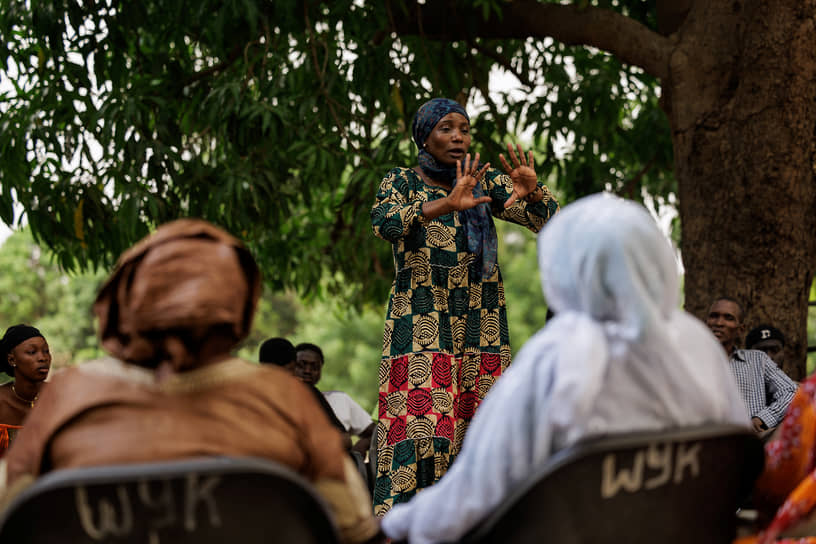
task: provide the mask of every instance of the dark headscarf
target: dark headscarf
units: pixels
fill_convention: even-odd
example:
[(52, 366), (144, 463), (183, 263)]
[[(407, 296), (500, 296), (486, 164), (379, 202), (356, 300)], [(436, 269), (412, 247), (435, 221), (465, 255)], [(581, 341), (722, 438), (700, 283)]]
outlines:
[[(466, 111), (458, 102), (445, 98), (434, 98), (422, 105), (415, 115), (412, 125), (413, 138), (419, 150), (418, 156), (419, 164), (423, 171), (434, 179), (456, 185), (456, 167), (442, 164), (432, 155), (424, 149), (425, 142), (435, 126), (442, 118), (451, 113), (459, 113), (469, 121), (469, 117)], [(463, 223), (468, 241), (468, 251), (482, 258), (482, 278), (491, 277), (497, 261), (497, 236), (488, 204), (481, 204), (473, 208), (459, 212)], [(480, 183), (477, 183), (473, 190), (474, 197), (479, 198), (485, 195)]]
[(9, 327), (6, 331), (2, 339), (0, 339), (0, 371), (12, 376), (13, 374), (13, 369), (8, 362), (8, 354), (17, 346), (28, 339), (36, 337), (44, 337), (38, 329), (24, 324), (20, 324)]
[(94, 311), (99, 319), (99, 334), (103, 347), (116, 357), (126, 362), (152, 368), (167, 361), (178, 372), (198, 367), (198, 353), (204, 341), (218, 334), (234, 346), (248, 334), (260, 292), (260, 275), (254, 259), (242, 243), (221, 229), (202, 220), (182, 219), (161, 226), (152, 234), (122, 254), (114, 272), (101, 289), (94, 305)]

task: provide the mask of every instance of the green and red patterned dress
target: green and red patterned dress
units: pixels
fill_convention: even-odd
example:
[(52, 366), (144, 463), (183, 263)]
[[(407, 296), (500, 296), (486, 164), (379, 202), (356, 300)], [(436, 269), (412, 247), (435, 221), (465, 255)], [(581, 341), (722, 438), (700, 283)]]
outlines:
[[(395, 504), (409, 500), (419, 490), (433, 484), (445, 473), (459, 451), (468, 425), (481, 401), (511, 360), (504, 292), (498, 264), (488, 278), (482, 278), (481, 259), (468, 251), (467, 237), (457, 211), (429, 220), (422, 213), (422, 203), (447, 196), (448, 189), (426, 184), (413, 169), (395, 167), (381, 182), (371, 214), (374, 234), (392, 243), (396, 274), (390, 295), (385, 323), (383, 353), (379, 370), (379, 420), (377, 428), (377, 475), (374, 492), (375, 515), (382, 516)], [(492, 198), (491, 211), (493, 216), (522, 225), (536, 233), (558, 209), (558, 203), (544, 185), (544, 199), (530, 204), (520, 201), (505, 210), (503, 206), (513, 189), (509, 176), (490, 168), (481, 182), (484, 193)]]

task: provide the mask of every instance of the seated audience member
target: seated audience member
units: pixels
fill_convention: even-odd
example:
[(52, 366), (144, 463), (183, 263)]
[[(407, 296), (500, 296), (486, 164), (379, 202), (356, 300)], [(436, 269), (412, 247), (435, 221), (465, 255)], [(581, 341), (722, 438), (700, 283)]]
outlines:
[(711, 305), (706, 322), (708, 326), (720, 342), (729, 360), (729, 368), (735, 377), (741, 394), (750, 416), (755, 431), (761, 433), (777, 426), (781, 422), (797, 388), (796, 384), (762, 351), (737, 349), (737, 344), (744, 332), (744, 311), (742, 305), (731, 297), (720, 297)]
[[(284, 338), (277, 337), (269, 339), (262, 343), (259, 352), (259, 362), (263, 364), (273, 364), (278, 365), (297, 377), (296, 371), (297, 363), (296, 349), (290, 341)], [(351, 440), (349, 435), (347, 434), (345, 425), (338, 419), (332, 407), (317, 388), (307, 382), (303, 382), (308, 386), (314, 397), (320, 405), (324, 413), (334, 427), (343, 434), (343, 439), (344, 445), (347, 449), (351, 448)]]
[[(759, 535), (738, 540), (741, 544), (756, 543), (767, 544), (776, 543), (816, 544), (816, 466), (813, 461), (816, 457), (816, 375), (811, 375), (798, 389), (790, 406), (786, 417), (771, 438), (765, 445), (765, 467), (754, 488), (753, 501), (761, 514), (760, 519), (771, 520)], [(785, 535), (792, 540), (776, 540)]]
[(762, 351), (768, 355), (778, 367), (782, 368), (784, 360), (785, 337), (780, 330), (770, 325), (762, 324), (749, 332), (746, 336), (746, 349), (749, 349)]
[(25, 418), (38, 400), (51, 366), (51, 356), (47, 341), (38, 329), (24, 324), (19, 324), (8, 328), (0, 342), (0, 370), (11, 377), (12, 381), (0, 387), (0, 457), (4, 454), (20, 428)]
[(284, 370), (268, 365), (258, 365), (230, 356), (230, 351), (249, 331), (260, 291), (259, 271), (253, 258), (241, 242), (205, 221), (187, 219), (168, 223), (121, 255), (114, 273), (102, 287), (94, 305), (102, 345), (113, 357), (83, 364), (59, 374), (41, 396), (0, 467), (0, 477), (7, 472), (8, 485), (16, 489), (45, 470), (178, 459), (206, 455), (252, 456), (274, 460), (295, 470), (311, 481), (330, 505), (344, 542), (363, 542), (379, 532), (364, 485), (349, 458), (343, 452), (340, 434), (332, 428), (308, 389)]
[(261, 345), (259, 349), (259, 362), (263, 364), (273, 364), (281, 367), (294, 374), (296, 363), (296, 352), (293, 344), (287, 339), (280, 337), (266, 339)]
[[(375, 425), (368, 413), (347, 394), (341, 391), (327, 391), (322, 394), (343, 426), (344, 432), (360, 437), (352, 449), (364, 455), (369, 448), (372, 435)], [(297, 359), (295, 373), (301, 380), (315, 388), (322, 375), (322, 368), (324, 364), (324, 357), (321, 349), (313, 343), (302, 343), (296, 346)]]
[(461, 452), (446, 475), (436, 485), (420, 492), (407, 503), (396, 505), (382, 520), (383, 531), (394, 540), (406, 539), (413, 544), (455, 541), (492, 512), (502, 500), (558, 451), (590, 436), (712, 423), (732, 423), (748, 427), (748, 418), (720, 346), (701, 322), (678, 308), (678, 269), (672, 247), (643, 206), (608, 195), (594, 195), (563, 208), (538, 235), (539, 264), (544, 292), (556, 315), (526, 343), (510, 367), (489, 392), (470, 425)]

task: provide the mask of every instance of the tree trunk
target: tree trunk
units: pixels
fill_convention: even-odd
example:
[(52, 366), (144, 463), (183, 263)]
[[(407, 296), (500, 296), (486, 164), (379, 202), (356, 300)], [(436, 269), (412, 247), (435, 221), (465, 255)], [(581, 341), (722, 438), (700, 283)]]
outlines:
[(678, 184), (687, 311), (704, 319), (712, 300), (725, 294), (744, 302), (747, 330), (764, 321), (779, 327), (787, 337), (785, 371), (796, 380), (805, 377), (807, 303), (816, 257), (816, 0), (711, 0), (695, 2), (673, 40), (677, 43), (670, 60), (670, 77), (662, 82), (666, 93), (664, 106), (671, 121)]

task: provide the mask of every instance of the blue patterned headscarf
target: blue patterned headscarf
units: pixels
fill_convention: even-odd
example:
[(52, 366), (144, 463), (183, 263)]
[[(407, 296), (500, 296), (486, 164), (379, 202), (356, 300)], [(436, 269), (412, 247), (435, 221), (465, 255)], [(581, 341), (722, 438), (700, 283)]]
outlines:
[[(459, 113), (469, 121), (469, 117), (466, 111), (458, 102), (445, 98), (434, 98), (422, 105), (414, 116), (412, 127), (412, 134), (419, 151), (418, 158), (421, 169), (432, 178), (456, 186), (456, 167), (444, 165), (424, 149), (424, 143), (438, 122), (449, 113)], [(468, 251), (482, 258), (482, 277), (487, 278), (491, 276), (496, 265), (498, 240), (488, 204), (481, 204), (473, 208), (459, 212), (464, 226), (468, 242)], [(473, 191), (474, 197), (478, 198), (486, 195), (478, 182)]]

